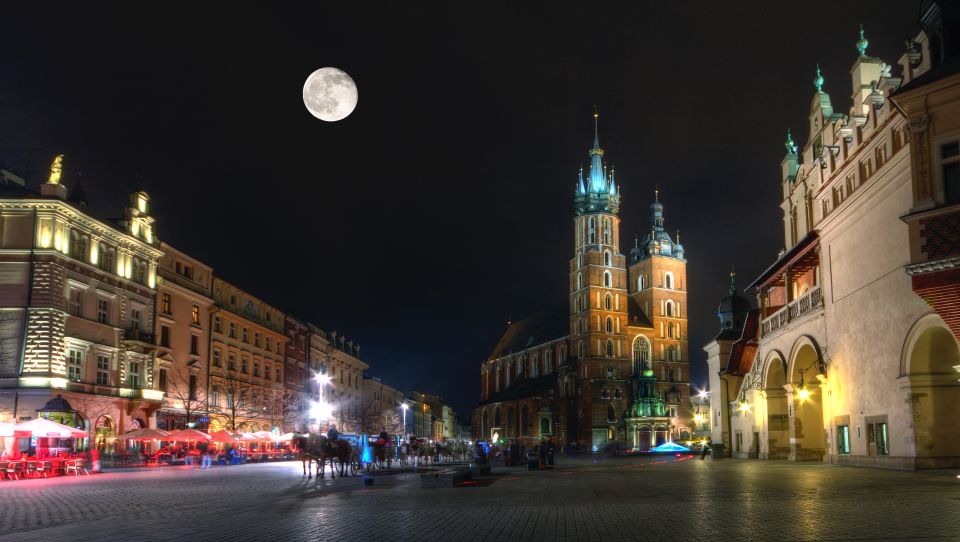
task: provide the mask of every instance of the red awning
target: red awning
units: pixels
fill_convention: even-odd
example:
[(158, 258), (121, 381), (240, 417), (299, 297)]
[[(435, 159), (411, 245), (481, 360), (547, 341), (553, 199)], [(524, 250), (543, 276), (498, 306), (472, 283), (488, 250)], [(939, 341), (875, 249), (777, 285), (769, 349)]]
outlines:
[(755, 280), (747, 287), (748, 291), (753, 288), (762, 289), (772, 285), (782, 284), (783, 275), (788, 267), (797, 275), (801, 274), (819, 265), (819, 257), (814, 249), (819, 245), (819, 235), (815, 230), (810, 232), (801, 240), (769, 267)]

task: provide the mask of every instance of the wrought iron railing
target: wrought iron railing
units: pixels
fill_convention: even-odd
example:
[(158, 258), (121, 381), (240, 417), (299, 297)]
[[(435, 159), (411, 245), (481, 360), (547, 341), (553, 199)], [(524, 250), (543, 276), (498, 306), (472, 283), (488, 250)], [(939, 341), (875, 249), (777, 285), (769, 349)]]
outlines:
[(765, 319), (762, 324), (762, 332), (764, 336), (782, 327), (786, 326), (788, 322), (795, 320), (813, 311), (821, 309), (823, 305), (822, 288), (818, 285), (807, 292), (798, 299), (793, 301), (770, 316)]

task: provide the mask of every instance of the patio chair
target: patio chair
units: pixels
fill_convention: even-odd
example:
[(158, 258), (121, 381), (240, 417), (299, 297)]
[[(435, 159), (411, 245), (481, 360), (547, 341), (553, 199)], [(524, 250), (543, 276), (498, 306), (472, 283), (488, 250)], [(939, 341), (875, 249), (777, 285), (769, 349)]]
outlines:
[(23, 467), (25, 470), (24, 474), (26, 478), (30, 478), (34, 473), (35, 475), (37, 463), (33, 461), (27, 461)]
[(34, 471), (38, 477), (48, 477), (50, 471), (52, 467), (52, 462), (42, 461), (38, 461), (35, 465)]
[(7, 477), (15, 480), (19, 480), (19, 477), (22, 471), (21, 472), (22, 465), (20, 461), (11, 461), (7, 466), (5, 470)]
[(66, 470), (66, 474), (69, 475), (73, 471), (74, 475), (78, 476), (82, 473), (87, 474), (87, 473), (84, 467), (84, 460), (79, 459), (74, 461), (67, 463)]

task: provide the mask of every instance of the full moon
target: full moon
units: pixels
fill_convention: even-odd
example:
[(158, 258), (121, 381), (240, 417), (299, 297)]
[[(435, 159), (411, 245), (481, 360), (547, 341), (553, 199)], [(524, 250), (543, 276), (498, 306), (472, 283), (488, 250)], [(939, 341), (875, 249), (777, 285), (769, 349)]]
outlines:
[(331, 67), (325, 67), (315, 71), (307, 78), (303, 88), (303, 101), (308, 111), (317, 118), (329, 122), (339, 121), (350, 115), (356, 107), (358, 100), (358, 90), (352, 78), (342, 70)]

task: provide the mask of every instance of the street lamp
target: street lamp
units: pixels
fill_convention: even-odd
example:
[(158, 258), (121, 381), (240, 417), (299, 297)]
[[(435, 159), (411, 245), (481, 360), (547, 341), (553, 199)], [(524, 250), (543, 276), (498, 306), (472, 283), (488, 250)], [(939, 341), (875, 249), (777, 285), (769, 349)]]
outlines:
[(401, 406), (403, 417), (403, 429), (402, 431), (405, 437), (406, 429), (406, 414), (409, 407), (409, 405), (404, 401)]

